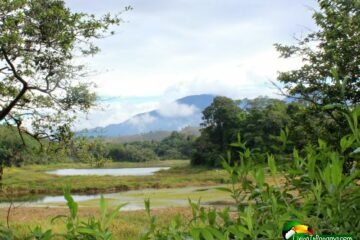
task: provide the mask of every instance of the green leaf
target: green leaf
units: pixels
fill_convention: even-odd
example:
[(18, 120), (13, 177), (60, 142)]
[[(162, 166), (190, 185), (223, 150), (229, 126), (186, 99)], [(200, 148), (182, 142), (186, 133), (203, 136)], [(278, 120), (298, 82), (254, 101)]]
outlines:
[(209, 230), (205, 228), (206, 229), (202, 229), (200, 230), (201, 234), (205, 240), (214, 240), (214, 238)]
[(275, 161), (274, 156), (270, 154), (268, 154), (268, 165), (270, 169), (271, 173), (272, 176), (275, 177), (277, 173), (277, 171)]
[(214, 236), (216, 240), (224, 240), (226, 239), (223, 233), (217, 229), (209, 227), (206, 229)]
[(200, 235), (201, 233), (199, 228), (192, 228), (190, 231), (191, 237), (192, 235), (193, 240), (200, 240)]

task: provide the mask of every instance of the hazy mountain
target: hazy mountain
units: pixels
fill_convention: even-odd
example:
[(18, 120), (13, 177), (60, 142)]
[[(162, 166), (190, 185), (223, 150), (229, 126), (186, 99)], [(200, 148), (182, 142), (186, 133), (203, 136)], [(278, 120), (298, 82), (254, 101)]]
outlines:
[[(172, 131), (152, 131), (150, 132), (132, 135), (120, 136), (118, 137), (104, 138), (104, 140), (111, 142), (113, 141), (119, 143), (126, 143), (146, 141), (161, 141), (166, 138), (170, 136), (172, 133)], [(192, 127), (188, 126), (180, 130), (179, 133), (183, 134), (186, 136), (193, 136), (197, 137), (200, 136), (200, 132), (198, 127)]]
[(202, 114), (201, 113), (205, 108), (211, 104), (215, 96), (207, 94), (200, 95), (194, 95), (185, 97), (177, 100), (171, 103), (163, 104), (159, 109), (143, 113), (136, 115), (121, 123), (109, 125), (105, 127), (100, 127), (79, 132), (80, 135), (92, 137), (98, 137), (102, 136), (107, 137), (115, 137), (140, 134), (144, 133), (160, 131), (178, 131), (188, 126), (194, 127), (198, 127), (201, 121)]
[[(200, 123), (201, 123), (202, 111), (213, 102), (215, 95), (205, 94), (200, 95), (193, 95), (181, 98), (173, 102), (161, 105), (160, 108), (149, 112), (138, 114), (121, 123), (109, 125), (105, 127), (99, 127), (85, 131), (85, 130), (78, 133), (79, 135), (91, 137), (115, 137), (130, 136), (124, 139), (157, 139), (157, 136), (165, 137), (173, 131), (179, 131), (187, 127), (193, 127), (198, 128)], [(265, 96), (252, 99), (245, 98), (237, 101), (239, 107), (244, 110), (251, 108), (255, 106), (260, 107), (265, 107), (276, 100)], [(293, 98), (285, 98), (281, 100), (287, 103), (295, 101)], [(152, 136), (151, 132), (155, 134), (156, 138)], [(143, 135), (150, 132), (150, 136)]]

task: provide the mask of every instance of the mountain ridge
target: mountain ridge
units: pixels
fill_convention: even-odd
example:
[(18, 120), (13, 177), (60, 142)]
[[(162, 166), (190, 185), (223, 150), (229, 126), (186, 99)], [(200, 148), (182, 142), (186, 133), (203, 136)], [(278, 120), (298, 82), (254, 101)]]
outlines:
[[(201, 94), (197, 95), (192, 95), (183, 97), (172, 102), (161, 105), (158, 109), (147, 112), (137, 114), (122, 122), (108, 125), (104, 127), (98, 127), (91, 129), (78, 132), (77, 135), (91, 137), (116, 137), (136, 135), (152, 132), (163, 131), (169, 132), (178, 131), (186, 127), (194, 127), (198, 128), (202, 120), (202, 111), (212, 103), (216, 95), (208, 94)], [(238, 102), (239, 107), (244, 110), (251, 108), (253, 100), (245, 98)], [(257, 98), (261, 103), (264, 106), (270, 103), (271, 98), (261, 96)], [(295, 100), (290, 98), (279, 99), (280, 100), (289, 103)]]
[(197, 95), (192, 95), (183, 97), (172, 102), (165, 104), (158, 109), (147, 112), (137, 114), (126, 120), (120, 123), (110, 124), (104, 127), (97, 127), (92, 129), (79, 131), (76, 135), (91, 137), (116, 137), (140, 134), (153, 131), (178, 131), (186, 127), (198, 127), (201, 121), (202, 111), (211, 104), (216, 95), (208, 94), (201, 94)]

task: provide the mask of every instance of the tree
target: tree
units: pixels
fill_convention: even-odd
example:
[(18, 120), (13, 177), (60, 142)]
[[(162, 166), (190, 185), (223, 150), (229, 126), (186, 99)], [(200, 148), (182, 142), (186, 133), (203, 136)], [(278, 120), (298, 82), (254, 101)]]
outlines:
[[(86, 111), (93, 106), (96, 96), (91, 90), (91, 84), (86, 82), (83, 77), (85, 73), (84, 66), (75, 63), (74, 58), (87, 56), (96, 54), (100, 49), (93, 44), (92, 40), (104, 37), (112, 25), (118, 25), (122, 20), (117, 16), (112, 16), (108, 14), (100, 18), (84, 13), (72, 13), (63, 0), (1, 0), (0, 5), (0, 122), (6, 122), (11, 125), (16, 125), (21, 131), (31, 135), (38, 139), (44, 138), (57, 139), (67, 136), (68, 126), (74, 119), (76, 113), (80, 111)], [(24, 122), (31, 126), (31, 131), (24, 126)]]
[(192, 145), (194, 141), (194, 136), (190, 135), (186, 135), (180, 132), (177, 132), (173, 131), (169, 136), (165, 138), (160, 142), (156, 148), (156, 154), (162, 159), (189, 159), (191, 155), (192, 149)]
[(236, 103), (236, 102), (231, 99), (226, 97), (219, 96), (214, 98), (213, 103), (203, 111), (201, 135), (196, 141), (194, 145), (195, 151), (192, 158), (192, 163), (195, 164), (207, 163), (208, 165), (217, 166), (220, 162), (220, 155), (226, 153), (226, 151), (230, 149), (230, 144), (235, 141), (239, 130), (242, 111)]
[(203, 111), (203, 123), (200, 125), (204, 128), (200, 131), (204, 131), (208, 132), (214, 143), (219, 145), (221, 151), (226, 150), (231, 142), (236, 138), (237, 133), (235, 133), (239, 126), (240, 121), (242, 112), (238, 105), (232, 99), (225, 97), (220, 96), (214, 98), (213, 103)]
[(282, 72), (278, 75), (278, 80), (284, 84), (284, 88), (283, 93), (301, 100), (307, 102), (307, 107), (303, 115), (314, 120), (321, 125), (317, 125), (322, 128), (320, 136), (314, 136), (315, 132), (309, 128), (305, 129), (309, 136), (313, 135), (312, 139), (323, 138), (334, 147), (338, 147), (338, 143), (341, 137), (349, 133), (350, 130), (343, 114), (360, 103), (360, 2), (357, 0), (318, 0), (319, 6), (319, 11), (314, 12), (313, 17), (319, 30), (310, 33), (304, 38), (299, 40), (296, 46), (285, 46), (280, 44), (276, 44), (276, 48), (280, 52), (282, 57), (286, 58), (294, 56), (300, 56), (304, 65), (300, 68), (292, 71)]
[(278, 77), (279, 81), (284, 84), (286, 94), (305, 100), (317, 111), (324, 110), (332, 120), (336, 123), (338, 128), (347, 125), (342, 121), (337, 112), (337, 108), (343, 106), (353, 106), (359, 104), (360, 100), (360, 2), (357, 0), (318, 0), (320, 10), (314, 13), (313, 17), (318, 28), (318, 30), (309, 34), (304, 38), (299, 40), (296, 46), (285, 46), (277, 43), (276, 46), (282, 57), (286, 58), (298, 55), (302, 58), (303, 66), (296, 70), (285, 72), (281, 72)]
[(241, 135), (245, 142), (247, 147), (251, 149), (255, 149), (263, 153), (268, 152), (272, 152), (272, 148), (274, 144), (274, 138), (280, 134), (280, 131), (286, 127), (290, 120), (286, 112), (287, 104), (281, 100), (262, 97), (251, 100), (246, 100), (248, 107), (246, 108), (244, 117), (241, 123), (241, 127), (240, 129)]
[(20, 166), (25, 160), (29, 162), (32, 160), (34, 153), (37, 153), (38, 148), (36, 142), (29, 137), (25, 136), (28, 141), (28, 148), (26, 149), (23, 148), (21, 138), (16, 128), (4, 126), (0, 126), (0, 180), (2, 180), (3, 172), (4, 167), (13, 165)]

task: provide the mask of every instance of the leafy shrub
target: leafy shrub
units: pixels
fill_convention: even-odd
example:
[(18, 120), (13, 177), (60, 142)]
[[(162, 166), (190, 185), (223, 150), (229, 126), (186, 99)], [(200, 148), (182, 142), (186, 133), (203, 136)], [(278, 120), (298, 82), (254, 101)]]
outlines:
[[(360, 188), (356, 182), (360, 175), (360, 171), (354, 167), (348, 174), (344, 169), (344, 164), (350, 157), (353, 163), (359, 162), (360, 146), (360, 130), (357, 125), (360, 114), (360, 106), (349, 113), (345, 114), (353, 133), (342, 138), (340, 144), (340, 150), (334, 150), (323, 141), (319, 140), (317, 146), (307, 146), (304, 150), (306, 154), (302, 157), (297, 149), (293, 149), (292, 162), (286, 169), (281, 169), (277, 166), (274, 155), (267, 155), (268, 166), (265, 170), (262, 165), (254, 166), (251, 150), (245, 147), (241, 141), (232, 145), (243, 149), (239, 154), (239, 162), (232, 163), (231, 153), (222, 162), (224, 169), (228, 172), (231, 186), (218, 189), (231, 195), (235, 202), (236, 210), (228, 208), (221, 210), (201, 207), (200, 202), (196, 203), (190, 202), (193, 214), (192, 218), (187, 225), (183, 225), (180, 217), (173, 219), (168, 226), (161, 228), (157, 227), (155, 217), (151, 216), (149, 208), (150, 204), (147, 200), (145, 203), (150, 222), (149, 230), (143, 235), (142, 239), (154, 239), (159, 240), (168, 239), (219, 240), (242, 239), (280, 239), (283, 224), (289, 220), (298, 219), (314, 227), (316, 234), (352, 234), (355, 239), (360, 238), (360, 221), (359, 217), (360, 211)], [(266, 181), (265, 175), (271, 175), (271, 183)]]
[[(228, 207), (220, 209), (201, 207), (200, 201), (196, 203), (189, 201), (192, 212), (192, 217), (190, 221), (184, 221), (180, 215), (170, 221), (166, 227), (158, 227), (156, 217), (151, 214), (149, 200), (145, 201), (146, 212), (149, 218), (149, 227), (140, 239), (145, 240), (211, 240), (216, 239), (220, 240), (277, 239), (281, 238), (283, 224), (290, 220), (296, 220), (311, 225), (317, 234), (352, 234), (355, 239), (360, 238), (360, 204), (360, 191), (359, 182), (360, 172), (356, 167), (360, 154), (360, 129), (358, 123), (360, 115), (360, 106), (350, 112), (344, 113), (352, 131), (341, 139), (339, 148), (334, 149), (323, 140), (319, 140), (317, 145), (310, 145), (301, 150), (305, 155), (299, 154), (300, 150), (294, 149), (292, 154), (291, 163), (284, 168), (280, 168), (273, 154), (267, 154), (267, 167), (254, 164), (252, 151), (239, 139), (232, 147), (239, 149), (238, 156), (239, 160), (234, 162), (231, 154), (222, 159), (222, 165), (229, 175), (229, 186), (217, 189), (230, 194), (234, 201), (234, 207)], [(100, 219), (92, 217), (85, 222), (81, 222), (78, 216), (78, 205), (70, 195), (70, 190), (65, 190), (65, 196), (70, 212), (69, 216), (59, 216), (52, 220), (64, 219), (66, 224), (66, 232), (61, 234), (53, 234), (51, 230), (44, 231), (39, 227), (35, 227), (27, 239), (49, 240), (53, 239), (90, 240), (111, 240), (112, 236), (109, 226), (110, 222), (116, 217), (122, 205), (107, 213), (107, 204), (102, 196), (100, 200)], [(1, 239), (11, 240), (16, 239), (16, 234), (10, 229), (0, 227), (0, 235)], [(345, 171), (345, 162), (352, 162), (353, 166), (350, 171)], [(287, 137), (282, 137), (285, 145)]]
[[(88, 218), (86, 222), (80, 221), (78, 214), (78, 205), (71, 196), (69, 188), (64, 191), (64, 196), (66, 200), (69, 211), (69, 216), (60, 215), (52, 219), (53, 223), (62, 219), (65, 223), (66, 227), (66, 232), (58, 234), (53, 233), (51, 229), (47, 230), (43, 230), (40, 226), (36, 226), (25, 239), (32, 240), (51, 240), (55, 239), (78, 240), (112, 240), (112, 234), (109, 229), (109, 226), (113, 219), (118, 215), (120, 210), (125, 204), (119, 205), (110, 211), (107, 211), (107, 204), (103, 196), (101, 195), (99, 211), (100, 214), (99, 219), (92, 217)], [(0, 239), (5, 240), (20, 240), (12, 229), (7, 228), (3, 226), (0, 226)]]

